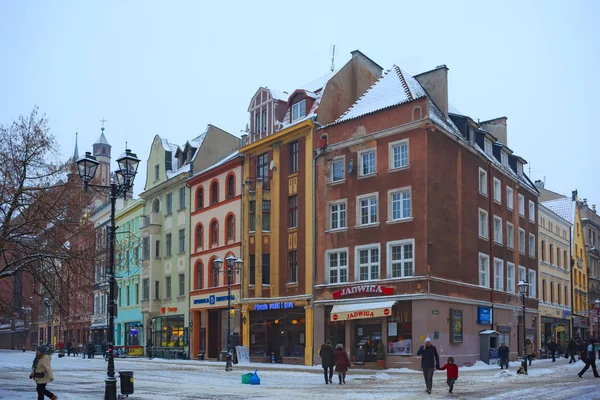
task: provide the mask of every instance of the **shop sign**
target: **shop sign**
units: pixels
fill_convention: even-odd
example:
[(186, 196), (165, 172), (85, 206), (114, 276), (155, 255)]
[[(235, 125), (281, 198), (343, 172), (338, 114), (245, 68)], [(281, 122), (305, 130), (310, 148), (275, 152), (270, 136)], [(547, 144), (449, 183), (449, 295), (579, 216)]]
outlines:
[(496, 330), (501, 333), (509, 333), (511, 332), (511, 328), (512, 327), (508, 326), (497, 325)]
[(556, 326), (555, 331), (558, 333), (564, 332), (566, 328), (564, 327), (566, 326), (560, 325), (558, 326)]
[(168, 308), (162, 307), (161, 310), (161, 314), (165, 314), (165, 312), (177, 312), (178, 308), (176, 307), (166, 307)]
[(450, 309), (450, 316), (451, 314), (450, 322), (450, 326), (451, 336), (450, 334), (451, 343), (463, 343), (463, 314), (462, 310), (458, 309)]
[(295, 307), (295, 303), (293, 302), (278, 302), (274, 303), (270, 303), (254, 304), (254, 308), (252, 308), (256, 311), (277, 310), (286, 309), (290, 309)]
[[(195, 299), (193, 300), (193, 304), (204, 304), (209, 303), (207, 304), (213, 305), (217, 303), (218, 302), (226, 301), (228, 300), (228, 296), (221, 296), (209, 295), (211, 296), (205, 298)], [(235, 300), (235, 296), (231, 294), (230, 298), (231, 300)]]
[(389, 316), (391, 313), (391, 308), (379, 308), (375, 309), (371, 309), (347, 312), (343, 312), (335, 313), (331, 315), (331, 321), (346, 320), (350, 320), (366, 318), (371, 318)]
[(478, 309), (478, 314), (477, 323), (480, 324), (491, 324), (492, 322), (492, 311), (491, 307), (479, 306)]
[(332, 293), (333, 299), (338, 299), (342, 297), (350, 295), (367, 293), (372, 294), (393, 295), (393, 288), (380, 285), (361, 285), (348, 288), (344, 288), (339, 290)]

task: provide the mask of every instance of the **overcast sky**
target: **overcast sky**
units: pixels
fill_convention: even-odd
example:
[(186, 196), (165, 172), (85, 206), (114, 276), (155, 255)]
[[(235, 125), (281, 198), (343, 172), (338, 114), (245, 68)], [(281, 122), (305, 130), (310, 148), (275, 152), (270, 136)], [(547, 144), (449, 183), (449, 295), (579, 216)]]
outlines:
[(566, 194), (577, 188), (581, 197), (600, 205), (597, 129), (596, 114), (600, 112), (600, 23), (600, 1), (518, 1), (514, 2), (420, 1), (365, 2), (341, 1), (266, 2), (228, 1), (0, 1), (0, 123), (7, 124), (36, 105), (49, 117), (50, 125), (66, 158), (73, 153), (75, 132), (79, 132), (79, 155), (90, 149), (100, 133), (100, 118), (106, 118), (106, 136), (113, 149), (113, 160), (125, 149), (125, 142), (143, 161), (135, 187), (136, 194), (144, 189), (146, 162), (154, 135), (158, 134), (179, 145), (203, 132), (209, 122), (238, 136), (248, 121), (247, 108), (251, 97), (260, 86), (291, 90), (328, 73), (331, 62), (331, 45), (336, 44), (336, 64), (338, 68), (350, 58), (350, 51), (359, 49), (386, 69), (396, 64), (413, 75), (444, 63), (448, 66), (450, 103), (476, 120), (508, 116), (508, 146), (528, 161), (532, 179), (546, 179), (546, 188)]

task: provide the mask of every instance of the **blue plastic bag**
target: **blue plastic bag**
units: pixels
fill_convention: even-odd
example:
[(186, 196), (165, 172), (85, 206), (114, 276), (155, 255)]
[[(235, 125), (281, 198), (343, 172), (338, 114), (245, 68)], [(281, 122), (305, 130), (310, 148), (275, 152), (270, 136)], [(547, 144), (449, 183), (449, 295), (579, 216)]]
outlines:
[(250, 385), (260, 385), (260, 379), (258, 375), (257, 374), (257, 370), (255, 370), (255, 371), (251, 378), (250, 379)]

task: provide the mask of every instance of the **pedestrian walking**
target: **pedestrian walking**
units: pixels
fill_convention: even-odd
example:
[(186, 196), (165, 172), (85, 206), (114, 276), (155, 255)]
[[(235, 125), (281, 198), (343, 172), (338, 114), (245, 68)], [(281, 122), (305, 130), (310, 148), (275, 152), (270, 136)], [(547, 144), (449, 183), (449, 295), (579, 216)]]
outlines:
[(57, 396), (55, 395), (46, 388), (46, 385), (54, 380), (51, 364), (50, 356), (48, 353), (48, 346), (42, 345), (36, 349), (36, 355), (32, 365), (32, 370), (30, 373), (29, 378), (35, 380), (37, 385), (36, 390), (38, 394), (38, 400), (44, 400), (45, 396), (52, 400), (56, 400)]
[(337, 372), (339, 380), (339, 384), (346, 384), (345, 380), (347, 371), (350, 366), (350, 362), (347, 354), (344, 348), (343, 344), (339, 343), (336, 345), (335, 358), (335, 371)]
[(551, 354), (552, 362), (555, 362), (555, 357), (557, 349), (558, 351), (558, 346), (554, 338), (552, 338), (550, 343), (548, 343), (547, 348), (548, 350)]
[(577, 352), (577, 344), (573, 338), (572, 337), (569, 341), (567, 348), (568, 354), (570, 358), (569, 363), (570, 364), (572, 363), (576, 363), (575, 355)]
[(437, 349), (431, 344), (431, 340), (428, 336), (425, 341), (425, 346), (420, 347), (417, 353), (418, 356), (422, 356), (421, 365), (426, 385), (426, 392), (431, 395), (432, 387), (433, 374), (435, 370), (440, 368), (439, 359)]
[(578, 375), (581, 379), (582, 376), (589, 368), (591, 366), (593, 373), (596, 378), (600, 377), (597, 371), (595, 361), (596, 357), (595, 353), (594, 340), (590, 338), (584, 357), (585, 365)]
[(108, 345), (106, 341), (103, 341), (101, 345), (101, 349), (103, 354), (103, 357), (106, 361), (107, 357)]
[(526, 342), (526, 352), (528, 361), (530, 366), (532, 365), (532, 361), (534, 357), (535, 353), (533, 344), (530, 339), (527, 339)]
[(498, 350), (499, 359), (500, 363), (501, 369), (505, 369), (504, 368), (508, 369), (508, 365), (509, 349), (505, 344), (506, 343), (502, 343)]
[(446, 364), (437, 370), (446, 370), (447, 380), (447, 384), (449, 387), (449, 393), (452, 393), (454, 384), (458, 377), (458, 367), (455, 363), (453, 357), (448, 357)]
[(325, 384), (332, 384), (333, 369), (335, 364), (335, 356), (334, 351), (331, 340), (328, 339), (325, 344), (322, 345), (319, 351), (319, 355), (321, 358), (323, 371), (325, 380)]
[(87, 346), (88, 359), (94, 358), (95, 352), (95, 347), (91, 341), (90, 340)]
[(72, 347), (72, 343), (69, 339), (69, 341), (67, 341), (66, 347), (68, 356), (70, 357), (72, 349), (73, 345)]

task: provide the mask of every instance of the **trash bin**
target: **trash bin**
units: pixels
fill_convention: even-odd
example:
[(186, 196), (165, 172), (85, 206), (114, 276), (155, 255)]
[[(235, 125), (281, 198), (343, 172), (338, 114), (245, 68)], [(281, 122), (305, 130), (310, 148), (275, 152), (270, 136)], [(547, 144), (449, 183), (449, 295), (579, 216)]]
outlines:
[(128, 395), (133, 394), (134, 392), (134, 380), (133, 375), (134, 375), (133, 371), (119, 371), (120, 382), (121, 388), (121, 394)]

